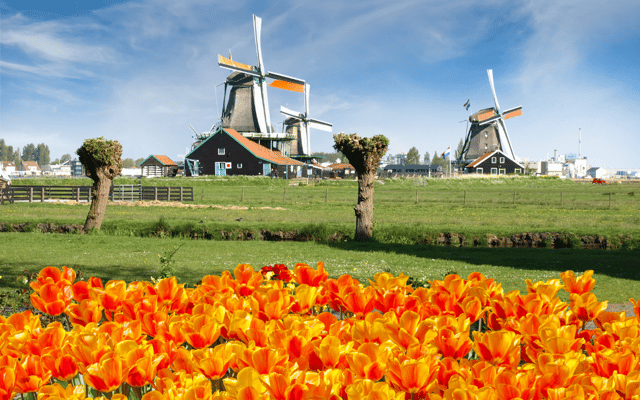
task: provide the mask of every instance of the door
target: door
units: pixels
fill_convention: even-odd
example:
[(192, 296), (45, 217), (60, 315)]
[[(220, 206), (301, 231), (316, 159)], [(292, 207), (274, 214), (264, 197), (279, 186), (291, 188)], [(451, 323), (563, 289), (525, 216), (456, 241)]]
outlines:
[(226, 167), (225, 162), (215, 162), (215, 175), (218, 176), (226, 176)]
[(271, 164), (269, 163), (264, 163), (263, 166), (263, 176), (270, 176), (271, 172)]

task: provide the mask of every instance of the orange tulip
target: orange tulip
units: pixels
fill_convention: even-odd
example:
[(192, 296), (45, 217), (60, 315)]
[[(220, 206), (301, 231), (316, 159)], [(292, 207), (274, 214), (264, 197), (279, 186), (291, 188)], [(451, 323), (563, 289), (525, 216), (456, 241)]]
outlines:
[(322, 283), (326, 281), (328, 277), (328, 273), (324, 269), (324, 263), (318, 261), (316, 270), (306, 264), (299, 263), (295, 265), (294, 270), (294, 278), (297, 283), (301, 285), (304, 284), (314, 287), (320, 287)]
[(577, 319), (584, 322), (594, 320), (600, 312), (604, 311), (607, 307), (609, 301), (598, 302), (595, 295), (592, 293), (588, 292), (581, 295), (575, 294), (574, 293), (570, 294), (570, 306)]
[(261, 273), (255, 271), (249, 264), (239, 264), (234, 270), (235, 281), (231, 282), (234, 287), (235, 293), (240, 296), (250, 296), (260, 285), (264, 279)]
[(0, 400), (11, 400), (15, 397), (16, 372), (15, 367), (7, 366), (0, 366)]
[(387, 371), (387, 362), (390, 352), (390, 346), (386, 344), (379, 345), (375, 343), (369, 342), (359, 346), (356, 351), (351, 352), (346, 355), (347, 361), (354, 376), (364, 379), (369, 379), (375, 381), (379, 381)]
[[(268, 374), (273, 371), (276, 367), (282, 367), (286, 366), (289, 357), (285, 349), (268, 347), (259, 348), (255, 347), (247, 347), (241, 353), (236, 355), (238, 368), (250, 367), (256, 370), (260, 374)], [(300, 353), (293, 356), (299, 357)]]
[(214, 348), (200, 349), (193, 352), (193, 361), (198, 371), (202, 373), (211, 380), (220, 379), (225, 376), (228, 370), (230, 361), (233, 356), (232, 352), (233, 347), (226, 344), (220, 344)]
[(321, 340), (319, 345), (314, 347), (314, 350), (317, 356), (323, 364), (324, 368), (341, 368), (343, 369), (348, 365), (344, 354), (350, 351), (352, 347), (352, 343), (342, 345), (340, 339), (334, 336), (326, 336)]
[(351, 332), (352, 334), (352, 339), (355, 343), (353, 344), (358, 345), (367, 342), (374, 342), (379, 344), (387, 341), (389, 336), (384, 323), (388, 321), (380, 314), (375, 312), (367, 315), (364, 320), (360, 320), (354, 321)]
[(59, 349), (58, 351), (43, 355), (40, 359), (44, 365), (52, 374), (52, 376), (59, 380), (68, 381), (77, 375), (78, 371), (78, 365), (76, 359), (71, 355), (62, 353)]
[(84, 380), (88, 385), (101, 392), (110, 392), (116, 389), (125, 381), (126, 375), (126, 366), (122, 358), (115, 352), (108, 352), (103, 355), (98, 362), (85, 367), (81, 363), (80, 370), (83, 375)]
[(513, 332), (509, 331), (498, 331), (482, 333), (475, 331), (473, 332), (474, 342), (474, 349), (481, 359), (496, 365), (502, 365), (514, 368), (520, 363), (520, 336)]
[(408, 359), (403, 361), (396, 359), (389, 360), (389, 368), (386, 374), (386, 380), (393, 388), (410, 393), (424, 393), (428, 392), (435, 387), (436, 383), (435, 377), (438, 370), (438, 364), (434, 355), (429, 355), (416, 360)]
[(83, 385), (79, 385), (75, 386), (71, 384), (66, 386), (66, 388), (62, 387), (59, 383), (55, 383), (52, 385), (47, 385), (42, 387), (38, 392), (38, 400), (59, 400), (63, 399), (68, 400), (85, 400), (85, 389)]
[(405, 400), (405, 395), (402, 391), (397, 392), (390, 387), (386, 382), (374, 382), (370, 380), (361, 380), (350, 385), (345, 388), (348, 400)]
[(217, 319), (205, 314), (201, 314), (199, 315), (194, 315), (189, 318), (187, 318), (181, 326), (182, 334), (188, 343), (195, 348), (199, 349), (211, 346), (219, 337), (221, 330), (221, 325)]
[(102, 319), (102, 313), (103, 309), (99, 301), (88, 299), (84, 299), (78, 304), (72, 303), (67, 306), (65, 313), (73, 324), (79, 324), (85, 326), (90, 322), (99, 323)]
[(16, 364), (15, 381), (15, 391), (19, 393), (25, 393), (38, 391), (40, 387), (46, 385), (52, 376), (51, 371), (44, 367), (40, 356), (29, 354)]
[(566, 271), (560, 274), (561, 278), (565, 285), (565, 290), (570, 293), (580, 295), (590, 292), (595, 286), (595, 281), (592, 277), (594, 272), (593, 270), (586, 270), (583, 275), (576, 279), (574, 271)]

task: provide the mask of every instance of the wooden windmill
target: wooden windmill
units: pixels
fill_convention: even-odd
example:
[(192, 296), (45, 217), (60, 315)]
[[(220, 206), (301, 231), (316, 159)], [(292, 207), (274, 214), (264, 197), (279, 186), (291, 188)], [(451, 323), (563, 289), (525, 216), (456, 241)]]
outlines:
[[(218, 63), (220, 67), (234, 71), (225, 81), (225, 97), (226, 107), (223, 102), (221, 127), (226, 128), (232, 128), (247, 137), (253, 138), (275, 140), (286, 140), (285, 136), (275, 133), (271, 125), (267, 92), (267, 79), (273, 79), (269, 86), (297, 92), (304, 93), (305, 81), (300, 79), (287, 76), (282, 74), (266, 71), (263, 60), (261, 48), (261, 18), (254, 15), (253, 18), (257, 57), (257, 65), (253, 66), (237, 62), (221, 55), (218, 56)], [(226, 93), (229, 86), (230, 90), (228, 101), (226, 101)]]
[(285, 121), (285, 131), (295, 132), (297, 139), (294, 143), (297, 144), (291, 150), (292, 155), (306, 156), (307, 157), (311, 156), (310, 143), (310, 130), (311, 128), (332, 132), (332, 124), (309, 117), (309, 93), (310, 85), (305, 83), (304, 87), (305, 103), (305, 112), (301, 113), (293, 111), (281, 106), (281, 113), (288, 117)]
[(465, 139), (461, 153), (458, 158), (459, 163), (474, 160), (486, 153), (496, 150), (501, 150), (505, 155), (514, 160), (515, 158), (511, 143), (504, 121), (507, 119), (517, 116), (522, 115), (522, 106), (515, 107), (501, 112), (494, 85), (493, 73), (490, 68), (487, 71), (495, 105), (495, 107), (481, 110), (473, 114), (469, 117), (470, 127)]

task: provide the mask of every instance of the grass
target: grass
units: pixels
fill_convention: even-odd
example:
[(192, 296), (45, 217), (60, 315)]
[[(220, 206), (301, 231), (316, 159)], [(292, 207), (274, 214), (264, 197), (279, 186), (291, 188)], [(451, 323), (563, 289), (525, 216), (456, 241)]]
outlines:
[(1, 287), (5, 291), (22, 287), (16, 279), (23, 271), (36, 272), (48, 265), (60, 267), (65, 265), (80, 271), (86, 276), (98, 276), (104, 280), (119, 279), (127, 281), (148, 280), (159, 275), (161, 266), (158, 257), (177, 247), (182, 246), (173, 257), (175, 271), (180, 282), (193, 285), (205, 275), (231, 270), (239, 263), (247, 263), (257, 269), (269, 264), (283, 263), (292, 269), (298, 261), (314, 265), (321, 260), (332, 278), (348, 273), (363, 282), (379, 272), (390, 271), (396, 275), (402, 272), (420, 282), (441, 279), (448, 273), (457, 273), (465, 278), (471, 272), (478, 271), (502, 284), (504, 290), (526, 290), (524, 280), (543, 281), (559, 277), (560, 272), (571, 269), (579, 273), (592, 268), (597, 284), (594, 292), (599, 299), (617, 303), (640, 297), (640, 251), (634, 251), (457, 248), (377, 243), (268, 242), (256, 241), (243, 242), (190, 240), (181, 238), (156, 238), (122, 237), (102, 234), (76, 235), (33, 233), (0, 233), (1, 252), (0, 263)]
[[(569, 269), (578, 272), (593, 268), (597, 282), (594, 292), (599, 298), (621, 303), (632, 297), (640, 297), (640, 212), (640, 184), (595, 185), (558, 179), (521, 177), (485, 179), (390, 179), (376, 186), (374, 241), (363, 244), (351, 242), (284, 242), (191, 240), (181, 236), (186, 232), (207, 233), (213, 238), (222, 239), (221, 231), (257, 233), (260, 229), (295, 230), (323, 240), (336, 231), (348, 237), (354, 233), (354, 207), (358, 185), (353, 181), (323, 181), (313, 186), (288, 186), (288, 181), (259, 178), (226, 178), (203, 177), (195, 179), (142, 179), (142, 185), (170, 186), (193, 186), (198, 208), (164, 207), (132, 207), (128, 204), (109, 204), (102, 231), (86, 235), (43, 234), (34, 229), (37, 223), (84, 224), (89, 204), (20, 203), (0, 205), (0, 223), (27, 223), (27, 233), (0, 233), (0, 291), (21, 288), (16, 279), (24, 271), (35, 272), (48, 265), (74, 267), (88, 276), (95, 275), (103, 279), (146, 280), (160, 275), (159, 256), (181, 245), (173, 260), (179, 281), (192, 285), (205, 275), (233, 269), (238, 263), (247, 263), (257, 268), (267, 264), (283, 263), (292, 268), (297, 261), (313, 264), (322, 260), (333, 278), (347, 273), (363, 281), (382, 271), (408, 274), (418, 282), (444, 278), (447, 273), (455, 272), (465, 277), (471, 272), (479, 271), (501, 283), (506, 291), (525, 288), (524, 280), (543, 281), (559, 277), (559, 273)], [(471, 237), (492, 234), (505, 236), (526, 232), (557, 232), (575, 236), (602, 235), (614, 240), (625, 238), (625, 251), (578, 250), (458, 248), (419, 245), (420, 240), (443, 232), (453, 232)], [(15, 180), (15, 185), (90, 184), (88, 179)], [(115, 184), (134, 184), (135, 180), (119, 178)]]

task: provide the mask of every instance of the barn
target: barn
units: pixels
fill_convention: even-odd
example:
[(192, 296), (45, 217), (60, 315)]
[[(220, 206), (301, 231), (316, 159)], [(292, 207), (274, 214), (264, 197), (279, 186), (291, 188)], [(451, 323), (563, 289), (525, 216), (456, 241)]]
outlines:
[(239, 175), (257, 176), (262, 175), (283, 178), (307, 177), (311, 168), (303, 163), (285, 156), (278, 151), (271, 150), (243, 136), (233, 129), (229, 128), (218, 128), (215, 132), (200, 143), (185, 158), (185, 175), (189, 176), (204, 175), (228, 176)]
[(149, 177), (172, 177), (176, 176), (178, 169), (178, 165), (168, 157), (164, 155), (150, 155), (150, 156), (141, 163), (140, 162), (140, 167), (142, 171), (142, 176)]
[(508, 157), (500, 150), (496, 150), (486, 153), (466, 166), (466, 171), (469, 173), (473, 173), (485, 175), (498, 175), (518, 173), (524, 173), (525, 169), (523, 165), (520, 164)]

